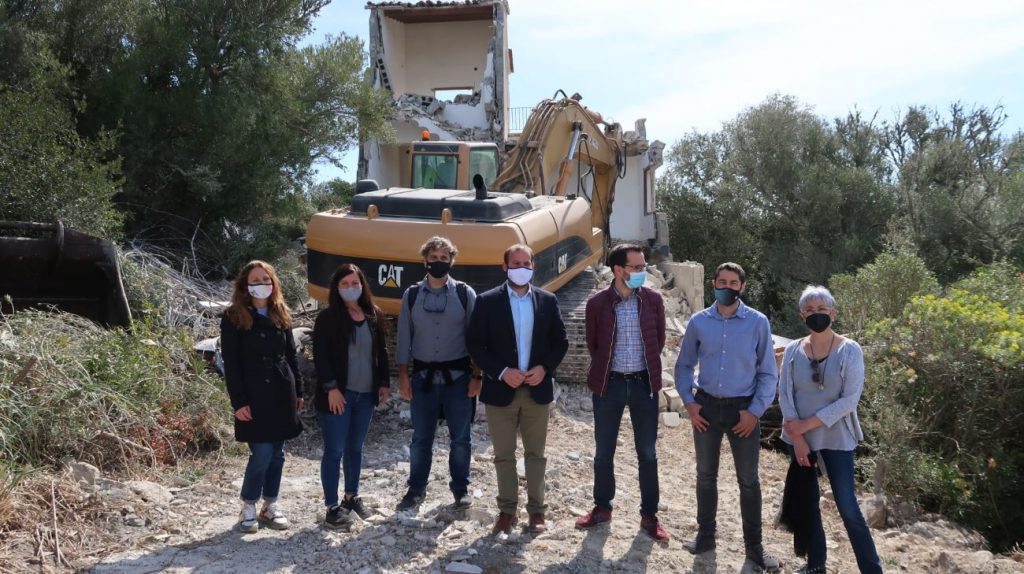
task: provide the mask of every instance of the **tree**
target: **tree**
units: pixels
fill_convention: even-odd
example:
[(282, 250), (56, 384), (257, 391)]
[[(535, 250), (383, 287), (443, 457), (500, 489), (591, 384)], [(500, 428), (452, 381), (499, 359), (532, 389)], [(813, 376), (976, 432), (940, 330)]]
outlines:
[(1007, 118), (1001, 107), (969, 109), (958, 103), (950, 107), (948, 117), (928, 108), (912, 107), (885, 129), (886, 151), (898, 174), (898, 187), (901, 210), (929, 267), (946, 283), (962, 277), (979, 265), (1003, 259), (1024, 264), (1024, 133), (1005, 138), (1000, 132)]
[(801, 331), (792, 296), (808, 283), (822, 283), (834, 273), (849, 271), (870, 260), (881, 250), (883, 233), (895, 207), (881, 135), (876, 125), (856, 112), (828, 123), (791, 97), (775, 96), (747, 110), (714, 134), (693, 133), (676, 143), (669, 154), (667, 174), (661, 178), (659, 194), (671, 221), (672, 252), (702, 262), (709, 275), (719, 263), (732, 259), (747, 268), (752, 278), (748, 300), (770, 314), (778, 330), (794, 334)]
[(111, 202), (119, 186), (119, 162), (112, 152), (116, 142), (112, 133), (102, 131), (93, 138), (83, 138), (77, 133), (72, 109), (83, 105), (73, 94), (68, 82), (70, 71), (50, 54), (40, 36), (19, 25), (0, 8), (0, 54), (10, 58), (11, 64), (0, 69), (0, 219), (51, 222), (61, 219), (71, 227), (107, 238), (117, 238), (121, 231), (122, 215)]
[(312, 185), (313, 163), (318, 160), (339, 162), (340, 154), (358, 141), (360, 133), (387, 138), (391, 99), (365, 82), (365, 58), (360, 40), (344, 36), (330, 39), (322, 45), (300, 48), (297, 41), (309, 32), (311, 19), (329, 0), (291, 0), (222, 2), (218, 0), (82, 0), (51, 3), (11, 2), (19, 20), (45, 40), (48, 49), (68, 71), (68, 82), (85, 107), (72, 110), (79, 134), (89, 139), (112, 129), (119, 134), (115, 150), (123, 159), (124, 181), (118, 203), (129, 213), (127, 231), (134, 236), (197, 253), (208, 264), (229, 271), (243, 258), (268, 257), (301, 232), (305, 190)]

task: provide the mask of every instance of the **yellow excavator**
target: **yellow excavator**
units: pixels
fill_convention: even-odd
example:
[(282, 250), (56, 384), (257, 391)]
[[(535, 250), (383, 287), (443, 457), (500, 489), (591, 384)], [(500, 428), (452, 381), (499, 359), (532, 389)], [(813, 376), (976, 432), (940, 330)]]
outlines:
[[(334, 270), (342, 263), (355, 263), (365, 272), (378, 305), (388, 314), (397, 314), (403, 291), (426, 275), (418, 247), (432, 235), (448, 236), (460, 250), (452, 274), (482, 293), (506, 280), (500, 265), (505, 248), (518, 242), (530, 245), (535, 253), (534, 284), (556, 292), (603, 258), (616, 181), (622, 174), (626, 150), (620, 125), (603, 122), (600, 115), (584, 107), (576, 96), (545, 100), (535, 107), (501, 172), (497, 172), (499, 154), (496, 144), (483, 142), (417, 141), (407, 147), (408, 160), (402, 170), (409, 187), (379, 188), (362, 180), (349, 207), (318, 213), (311, 218), (306, 234), (308, 286), (310, 295), (322, 302), (327, 300), (327, 283)], [(594, 285), (592, 280), (580, 291), (585, 294)]]

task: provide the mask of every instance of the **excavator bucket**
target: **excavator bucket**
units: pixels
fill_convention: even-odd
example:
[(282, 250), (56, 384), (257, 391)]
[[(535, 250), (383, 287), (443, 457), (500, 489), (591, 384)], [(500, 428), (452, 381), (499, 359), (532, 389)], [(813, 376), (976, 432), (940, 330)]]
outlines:
[(26, 222), (0, 221), (0, 308), (5, 314), (29, 308), (42, 309), (56, 309), (83, 316), (108, 327), (118, 326), (127, 327), (131, 325), (131, 315), (123, 286), (116, 252), (113, 244), (109, 241), (67, 228), (60, 222), (55, 224)]

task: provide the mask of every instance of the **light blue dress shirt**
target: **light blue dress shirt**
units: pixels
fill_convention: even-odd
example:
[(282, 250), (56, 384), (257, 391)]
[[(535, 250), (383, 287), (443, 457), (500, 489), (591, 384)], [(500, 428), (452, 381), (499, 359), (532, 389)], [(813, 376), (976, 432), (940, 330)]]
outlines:
[[(747, 306), (741, 301), (735, 313), (727, 319), (721, 315), (716, 304), (694, 315), (687, 324), (675, 370), (675, 379), (680, 390), (698, 389), (718, 398), (754, 396), (747, 410), (760, 418), (774, 400), (778, 381), (777, 370), (769, 321), (763, 314)], [(680, 392), (685, 405), (696, 401), (691, 392)], [(695, 370), (699, 364), (699, 377), (695, 377)]]
[(535, 314), (534, 301), (531, 287), (522, 297), (518, 296), (511, 286), (506, 285), (508, 293), (515, 331), (517, 344), (517, 352), (519, 363), (517, 368), (524, 372), (529, 369), (529, 365)]

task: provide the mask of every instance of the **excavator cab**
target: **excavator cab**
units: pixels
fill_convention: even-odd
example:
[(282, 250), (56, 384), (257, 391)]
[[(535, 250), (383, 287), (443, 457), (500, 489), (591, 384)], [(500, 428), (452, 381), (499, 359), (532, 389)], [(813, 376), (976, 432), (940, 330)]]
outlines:
[(494, 181), (498, 172), (498, 148), (494, 143), (437, 141), (420, 141), (412, 144), (410, 149), (411, 163), (411, 181), (407, 182), (410, 188), (461, 190), (473, 190), (472, 178), (479, 173), (487, 186)]

